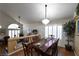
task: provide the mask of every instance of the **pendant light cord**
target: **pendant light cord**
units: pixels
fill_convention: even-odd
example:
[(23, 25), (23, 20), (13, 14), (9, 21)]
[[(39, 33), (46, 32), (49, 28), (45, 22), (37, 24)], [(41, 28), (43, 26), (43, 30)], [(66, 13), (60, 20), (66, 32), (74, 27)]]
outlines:
[(18, 16), (19, 20), (19, 24), (20, 22), (20, 18), (22, 17)]
[(45, 20), (47, 17), (47, 5), (45, 5)]
[(19, 20), (19, 27), (17, 28), (20, 28), (20, 18), (22, 17), (18, 16)]
[(43, 24), (46, 25), (50, 22), (47, 18), (47, 5), (45, 3), (45, 19), (43, 20), (42, 21)]

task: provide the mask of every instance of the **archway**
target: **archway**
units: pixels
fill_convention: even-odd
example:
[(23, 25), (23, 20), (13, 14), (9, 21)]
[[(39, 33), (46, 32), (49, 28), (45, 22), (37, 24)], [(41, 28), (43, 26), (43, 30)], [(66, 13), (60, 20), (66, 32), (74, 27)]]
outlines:
[(20, 29), (19, 27), (18, 29), (19, 25), (15, 24), (10, 24), (8, 27), (8, 35), (11, 37), (16, 37), (14, 36), (19, 37)]

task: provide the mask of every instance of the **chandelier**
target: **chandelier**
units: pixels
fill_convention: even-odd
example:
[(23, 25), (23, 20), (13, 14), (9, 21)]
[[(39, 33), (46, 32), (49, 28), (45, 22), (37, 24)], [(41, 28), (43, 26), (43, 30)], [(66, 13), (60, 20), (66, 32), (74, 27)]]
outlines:
[(50, 22), (47, 18), (47, 5), (45, 5), (45, 19), (42, 20), (42, 22), (45, 26), (46, 25)]

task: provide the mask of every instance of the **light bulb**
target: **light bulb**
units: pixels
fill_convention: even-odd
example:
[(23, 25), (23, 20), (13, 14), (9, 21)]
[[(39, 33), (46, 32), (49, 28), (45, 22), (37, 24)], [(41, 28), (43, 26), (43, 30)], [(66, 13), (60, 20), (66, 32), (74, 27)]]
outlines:
[(44, 19), (43, 21), (42, 19), (42, 23), (45, 25), (47, 25), (50, 21), (48, 19)]

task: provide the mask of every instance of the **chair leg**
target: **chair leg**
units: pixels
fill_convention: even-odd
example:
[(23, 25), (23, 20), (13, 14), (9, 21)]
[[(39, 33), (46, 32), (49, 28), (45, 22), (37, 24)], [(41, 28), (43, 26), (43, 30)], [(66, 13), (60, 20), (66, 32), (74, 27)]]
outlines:
[(25, 48), (24, 50), (23, 48), (24, 52), (24, 56), (26, 56)]
[(31, 57), (33, 54), (32, 55), (32, 50), (31, 48), (29, 53)]
[(56, 56), (58, 56), (58, 48), (55, 55)]

